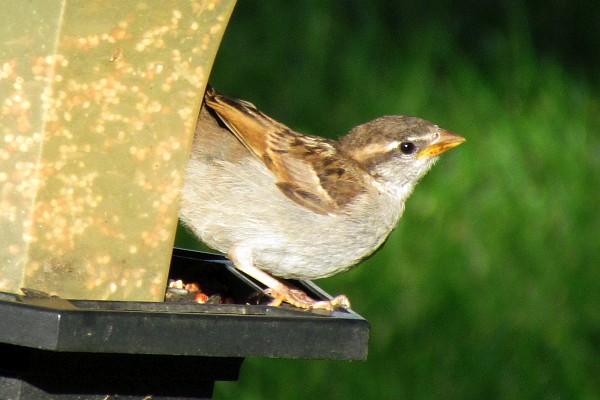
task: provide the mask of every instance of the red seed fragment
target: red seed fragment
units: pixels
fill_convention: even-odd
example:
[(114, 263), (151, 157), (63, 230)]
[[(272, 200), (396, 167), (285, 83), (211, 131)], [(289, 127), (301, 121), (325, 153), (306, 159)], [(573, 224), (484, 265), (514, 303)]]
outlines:
[(209, 296), (204, 293), (198, 293), (195, 297), (194, 301), (200, 304), (204, 304), (208, 301), (209, 297)]

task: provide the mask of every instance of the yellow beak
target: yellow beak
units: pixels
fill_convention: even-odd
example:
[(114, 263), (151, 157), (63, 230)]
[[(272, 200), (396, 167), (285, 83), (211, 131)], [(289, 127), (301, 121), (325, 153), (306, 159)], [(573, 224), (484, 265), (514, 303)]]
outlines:
[(417, 158), (428, 157), (434, 157), (439, 155), (457, 146), (466, 141), (465, 138), (449, 131), (441, 129), (439, 131), (439, 137), (431, 144), (424, 149), (418, 154)]

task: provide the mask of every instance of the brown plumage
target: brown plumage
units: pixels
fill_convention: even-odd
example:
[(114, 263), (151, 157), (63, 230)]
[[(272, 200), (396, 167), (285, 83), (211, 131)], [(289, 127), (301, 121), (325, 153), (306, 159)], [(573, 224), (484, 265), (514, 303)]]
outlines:
[(341, 152), (335, 142), (321, 137), (301, 134), (263, 114), (250, 103), (243, 101), (232, 100), (218, 94), (210, 87), (205, 97), (206, 105), (216, 112), (224, 123), (248, 149), (258, 157), (276, 177), (279, 189), (290, 199), (300, 205), (320, 214), (336, 213), (359, 194), (363, 193), (367, 174), (358, 163)]

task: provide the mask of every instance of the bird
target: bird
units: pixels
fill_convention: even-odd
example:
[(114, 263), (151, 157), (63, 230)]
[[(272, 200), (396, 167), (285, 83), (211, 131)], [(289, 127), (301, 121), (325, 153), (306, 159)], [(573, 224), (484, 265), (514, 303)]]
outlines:
[(297, 132), (263, 113), (250, 102), (228, 97), (207, 86), (194, 135), (190, 159), (186, 169), (180, 195), (180, 221), (206, 245), (226, 255), (236, 268), (266, 286), (265, 293), (272, 298), (271, 305), (277, 306), (286, 303), (305, 310), (320, 309), (332, 311), (351, 307), (347, 296), (340, 295), (327, 300), (316, 300), (282, 279), (312, 280), (329, 277), (349, 270), (376, 251), (398, 224), (405, 209), (405, 203), (417, 183), (435, 163), (439, 155), (463, 143), (465, 138), (417, 117), (397, 115), (380, 117), (354, 128), (337, 140)]

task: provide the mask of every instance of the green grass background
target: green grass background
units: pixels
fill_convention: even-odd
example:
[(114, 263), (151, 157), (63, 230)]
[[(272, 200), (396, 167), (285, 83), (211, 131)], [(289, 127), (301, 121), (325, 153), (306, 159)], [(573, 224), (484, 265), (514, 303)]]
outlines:
[(468, 142), (446, 154), (416, 188), (399, 227), (377, 254), (352, 272), (316, 282), (332, 294), (346, 293), (356, 310), (372, 324), (367, 362), (247, 359), (238, 382), (216, 384), (215, 398), (247, 399), (600, 399), (600, 35), (600, 8), (595, 1), (572, 3), (557, 1), (430, 1), (332, 2), (238, 1), (212, 73), (211, 83), (223, 93), (251, 101), (268, 114), (302, 132), (338, 137), (356, 125), (381, 115), (402, 114), (419, 116), (465, 136)]

